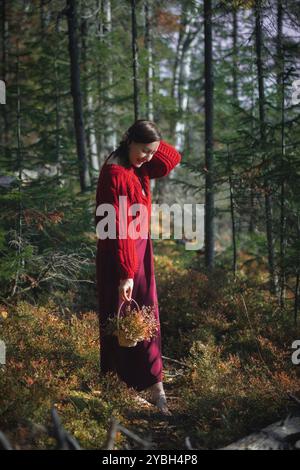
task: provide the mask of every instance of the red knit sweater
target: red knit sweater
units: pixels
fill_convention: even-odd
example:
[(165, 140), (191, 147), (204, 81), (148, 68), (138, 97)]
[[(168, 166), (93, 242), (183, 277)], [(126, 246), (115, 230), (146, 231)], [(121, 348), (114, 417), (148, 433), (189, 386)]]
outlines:
[[(118, 164), (108, 164), (104, 162), (99, 175), (96, 194), (95, 225), (105, 216), (96, 216), (97, 207), (101, 204), (105, 203), (109, 203), (113, 205), (116, 213), (116, 239), (112, 239), (108, 238), (104, 239), (99, 238), (97, 242), (97, 249), (99, 252), (110, 251), (115, 254), (118, 264), (120, 279), (133, 278), (138, 268), (138, 261), (135, 246), (135, 240), (129, 236), (123, 239), (119, 237), (119, 222), (120, 218), (119, 205), (119, 195), (127, 196), (127, 207), (135, 203), (141, 203), (146, 205), (149, 217), (148, 222), (150, 228), (151, 212), (151, 202), (150, 179), (155, 178), (159, 178), (168, 175), (173, 168), (181, 161), (181, 155), (175, 148), (165, 141), (161, 140), (158, 148), (150, 161), (145, 163), (138, 169), (132, 165), (128, 169)], [(127, 227), (136, 216), (127, 215)], [(145, 195), (143, 194), (142, 189), (144, 189)]]

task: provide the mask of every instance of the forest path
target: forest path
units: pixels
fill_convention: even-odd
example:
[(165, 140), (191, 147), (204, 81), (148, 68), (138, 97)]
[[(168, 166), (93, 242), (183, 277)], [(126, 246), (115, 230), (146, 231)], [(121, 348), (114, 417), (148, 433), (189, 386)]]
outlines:
[[(151, 441), (151, 449), (164, 450), (186, 450), (187, 446), (184, 439), (189, 435), (189, 431), (191, 428), (191, 417), (185, 411), (185, 405), (180, 395), (180, 390), (176, 383), (178, 375), (182, 374), (184, 370), (168, 365), (165, 369), (164, 387), (167, 399), (169, 409), (172, 413), (171, 417), (162, 414), (157, 407), (148, 402), (144, 403), (136, 403), (136, 409), (126, 410), (124, 414), (130, 430), (146, 441)], [(130, 439), (129, 446), (131, 449), (138, 448), (132, 439)], [(140, 392), (139, 397), (147, 400), (147, 392)]]

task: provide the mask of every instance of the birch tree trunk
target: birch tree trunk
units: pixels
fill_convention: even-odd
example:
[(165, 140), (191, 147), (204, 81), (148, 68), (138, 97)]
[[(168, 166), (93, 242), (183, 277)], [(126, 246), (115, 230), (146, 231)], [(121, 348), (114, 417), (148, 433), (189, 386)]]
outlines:
[(175, 130), (175, 139), (176, 147), (180, 150), (184, 150), (185, 138), (185, 114), (188, 108), (189, 90), (189, 82), (191, 71), (192, 49), (185, 44), (183, 48), (182, 61), (181, 60), (179, 87), (180, 89), (178, 105), (179, 113), (179, 118), (176, 123)]
[[(113, 97), (111, 89), (113, 82), (113, 71), (109, 67), (107, 71), (108, 86), (108, 90), (107, 94), (108, 100), (108, 105), (106, 104), (106, 118), (105, 126), (106, 130), (105, 134), (107, 141), (105, 148), (106, 153), (110, 153), (117, 145), (117, 139), (116, 130), (114, 126), (114, 111), (111, 104), (110, 104)], [(106, 24), (106, 32), (108, 36), (107, 43), (109, 48), (112, 49), (111, 39), (112, 25), (111, 0), (105, 0), (104, 5)]]
[[(180, 69), (180, 64), (182, 60), (182, 53), (184, 44), (185, 34), (185, 10), (182, 5), (182, 9), (180, 25), (177, 44), (176, 48), (176, 52), (173, 70), (173, 78), (171, 92), (171, 96), (176, 104), (176, 108), (178, 108), (179, 96)], [(173, 120), (171, 117), (170, 126), (170, 135), (174, 135), (176, 127), (177, 117), (175, 113)]]
[(88, 12), (83, 4), (82, 5), (81, 32), (82, 66), (84, 74), (83, 88), (84, 92), (84, 100), (86, 113), (87, 129), (87, 143), (89, 154), (89, 162), (91, 170), (92, 175), (96, 177), (98, 176), (99, 170), (98, 152), (96, 139), (94, 125), (94, 113), (92, 96), (89, 91), (88, 80), (87, 55), (89, 31), (88, 24), (87, 20)]
[(185, 3), (182, 7), (181, 22), (179, 32), (173, 71), (173, 77), (171, 95), (176, 104), (176, 112), (174, 117), (171, 121), (170, 128), (171, 135), (175, 135), (175, 143), (179, 150), (183, 150), (185, 142), (185, 122), (184, 115), (188, 109), (189, 90), (189, 86), (188, 86), (191, 73), (192, 52), (193, 44), (199, 30), (193, 31), (192, 18), (192, 7), (188, 6)]

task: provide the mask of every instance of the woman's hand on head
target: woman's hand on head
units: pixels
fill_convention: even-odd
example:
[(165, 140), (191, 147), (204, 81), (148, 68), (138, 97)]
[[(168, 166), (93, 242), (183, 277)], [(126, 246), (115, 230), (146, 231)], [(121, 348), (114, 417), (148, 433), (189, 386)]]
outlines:
[(120, 280), (119, 287), (119, 298), (122, 302), (126, 300), (128, 301), (131, 300), (133, 288), (133, 279), (131, 278), (127, 278), (129, 279), (124, 279)]

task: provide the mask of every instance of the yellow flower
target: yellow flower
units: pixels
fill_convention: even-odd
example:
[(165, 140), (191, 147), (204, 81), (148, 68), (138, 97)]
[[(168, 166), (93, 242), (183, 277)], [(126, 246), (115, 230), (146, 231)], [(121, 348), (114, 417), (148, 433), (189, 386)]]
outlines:
[(4, 319), (7, 319), (8, 316), (8, 312), (5, 310), (0, 310), (0, 317)]

